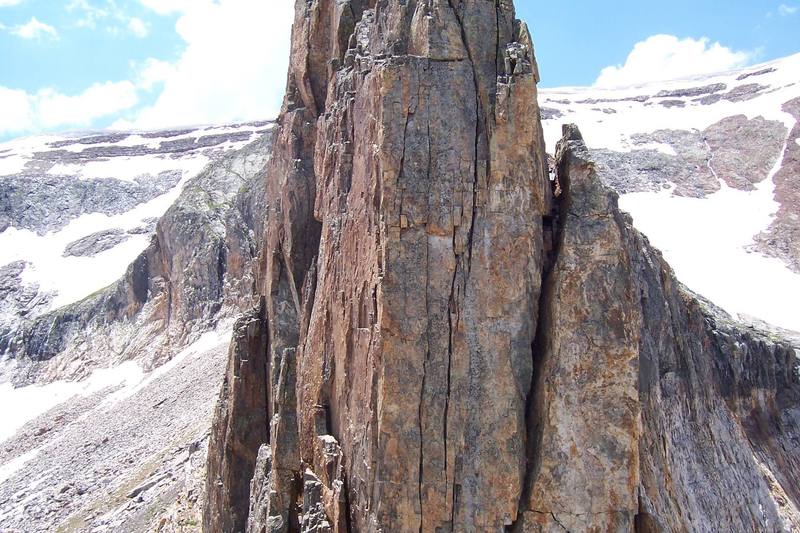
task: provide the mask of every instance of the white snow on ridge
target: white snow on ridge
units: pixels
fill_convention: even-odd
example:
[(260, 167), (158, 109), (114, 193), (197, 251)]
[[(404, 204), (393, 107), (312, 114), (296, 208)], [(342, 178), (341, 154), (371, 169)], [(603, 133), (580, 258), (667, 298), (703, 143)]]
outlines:
[[(97, 160), (75, 161), (67, 158), (52, 166), (52, 160), (44, 162), (46, 174), (56, 176), (74, 176), (82, 180), (112, 178), (127, 181), (142, 180), (166, 171), (183, 173), (180, 182), (166, 193), (123, 214), (110, 216), (99, 213), (87, 213), (73, 220), (64, 228), (41, 236), (32, 231), (11, 227), (0, 234), (0, 267), (21, 259), (29, 263), (22, 276), (23, 284), (38, 284), (41, 292), (53, 292), (57, 294), (49, 309), (54, 309), (77, 301), (111, 284), (122, 276), (130, 263), (148, 246), (150, 235), (136, 234), (112, 248), (91, 257), (62, 257), (65, 247), (74, 241), (103, 230), (118, 229), (126, 231), (143, 226), (145, 219), (161, 217), (177, 198), (188, 180), (200, 173), (214, 157), (243, 147), (257, 138), (259, 131), (272, 128), (273, 124), (247, 124), (183, 128), (160, 132), (101, 132), (79, 135), (27, 137), (0, 144), (0, 179), (13, 180), (13, 175), (23, 171), (26, 164), (37, 159), (36, 153), (63, 151), (78, 153), (99, 148), (144, 146), (150, 149), (158, 149), (162, 143), (175, 143), (176, 153), (111, 156), (99, 156)], [(189, 150), (185, 149), (204, 137), (234, 135), (212, 139), (220, 144)], [(86, 140), (102, 140), (97, 144)]]
[[(782, 261), (749, 251), (755, 237), (770, 225), (779, 206), (774, 199), (775, 185), (772, 179), (779, 170), (783, 157), (782, 153), (767, 179), (758, 184), (755, 191), (739, 191), (720, 182), (721, 190), (705, 198), (677, 197), (669, 190), (621, 195), (620, 206), (633, 216), (634, 223), (664, 255), (682, 282), (735, 316), (739, 314), (756, 317), (779, 327), (800, 332), (800, 315), (797, 311), (797, 303), (800, 299), (800, 276), (789, 269)], [(564, 116), (543, 121), (547, 147), (551, 154), (561, 134), (561, 123), (577, 123), (589, 148), (622, 151), (654, 149), (666, 154), (675, 155), (671, 147), (657, 143), (637, 144), (630, 139), (634, 134), (652, 132), (659, 129), (701, 130), (727, 117), (741, 115), (781, 121), (790, 132), (796, 119), (781, 110), (784, 103), (800, 95), (800, 53), (779, 60), (728, 73), (620, 89), (578, 88), (543, 89), (539, 93), (540, 106), (560, 111)], [(718, 83), (727, 85), (716, 94), (725, 94), (738, 87), (754, 84), (769, 86), (753, 98), (738, 102), (723, 100), (706, 105), (693, 101), (699, 97), (655, 97), (659, 92), (701, 87)], [(646, 103), (637, 101), (576, 103), (583, 100), (618, 99), (648, 96)], [(665, 107), (658, 102), (679, 99), (684, 106)], [(760, 73), (765, 72), (738, 80), (743, 74)]]
[[(210, 148), (226, 150), (241, 148), (256, 139), (259, 131), (272, 128), (274, 124), (261, 125), (251, 124), (211, 126), (191, 128), (180, 128), (175, 132), (151, 132), (147, 131), (123, 132), (97, 132), (59, 136), (51, 135), (20, 138), (0, 144), (0, 177), (17, 174), (24, 170), (26, 163), (34, 159), (34, 154), (61, 151), (76, 153), (102, 148), (125, 148), (142, 147), (153, 150), (158, 149), (162, 144), (217, 135), (250, 134), (246, 139), (222, 142)], [(75, 175), (81, 179), (102, 178), (113, 178), (129, 180), (143, 174), (156, 174), (165, 170), (180, 169), (182, 160), (191, 160), (206, 148), (198, 147), (195, 152), (179, 153), (176, 159), (169, 154), (149, 154), (109, 157), (97, 161), (58, 163), (47, 172), (53, 175)], [(93, 143), (80, 142), (104, 135), (126, 135), (118, 140)], [(54, 147), (54, 143), (64, 144)]]
[[(543, 121), (547, 149), (552, 153), (561, 135), (561, 125), (567, 123), (578, 124), (589, 148), (603, 148), (620, 151), (629, 151), (635, 147), (630, 140), (631, 135), (637, 133), (650, 133), (659, 129), (702, 130), (726, 117), (743, 114), (750, 118), (761, 116), (770, 120), (779, 120), (790, 128), (794, 120), (781, 110), (781, 104), (800, 94), (800, 53), (779, 60), (730, 73), (617, 89), (589, 87), (571, 87), (539, 90), (539, 102), (542, 107), (555, 109), (563, 113), (562, 117)], [(740, 102), (732, 102), (725, 100), (705, 105), (694, 101), (697, 97), (655, 97), (659, 92), (699, 87), (723, 82), (728, 87), (718, 93), (724, 94), (738, 87), (753, 84), (765, 85), (770, 87), (751, 100)], [(576, 103), (584, 100), (621, 99), (648, 96), (647, 102), (628, 101), (585, 103)], [(742, 73), (756, 72), (772, 68), (776, 71), (737, 80)], [(685, 107), (666, 107), (658, 103), (667, 100), (681, 100)]]
[(148, 155), (125, 157), (116, 157), (102, 160), (71, 164), (60, 163), (53, 166), (47, 173), (53, 175), (77, 176), (82, 180), (113, 178), (133, 182), (138, 177), (150, 175), (157, 175), (163, 171), (182, 170), (187, 173), (196, 174), (206, 166), (210, 159), (200, 153), (179, 159), (172, 159), (159, 155)]
[(198, 159), (195, 171), (186, 172), (179, 185), (168, 192), (123, 214), (110, 216), (100, 213), (85, 214), (72, 221), (62, 230), (41, 235), (26, 229), (10, 228), (0, 234), (0, 266), (22, 259), (30, 264), (23, 273), (23, 282), (27, 284), (37, 283), (41, 291), (58, 293), (51, 305), (51, 310), (75, 302), (111, 284), (122, 276), (130, 263), (146, 248), (151, 238), (146, 234), (131, 235), (129, 239), (108, 250), (91, 257), (66, 257), (62, 255), (67, 245), (81, 238), (99, 231), (118, 228), (126, 231), (142, 225), (144, 219), (161, 217), (178, 197), (186, 181), (195, 175), (204, 165)]

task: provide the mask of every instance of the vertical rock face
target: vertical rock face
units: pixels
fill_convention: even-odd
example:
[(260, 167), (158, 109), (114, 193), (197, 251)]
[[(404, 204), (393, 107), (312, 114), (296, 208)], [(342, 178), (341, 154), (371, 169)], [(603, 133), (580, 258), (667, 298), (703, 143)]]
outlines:
[[(268, 376), (267, 372), (266, 349), (267, 340), (263, 309), (259, 308), (244, 315), (234, 324), (228, 367), (222, 384), (221, 399), (216, 408), (213, 425), (218, 429), (212, 435), (209, 444), (210, 449), (207, 470), (204, 517), (205, 526), (208, 530), (211, 524), (218, 524), (224, 531), (242, 531), (247, 521), (249, 507), (250, 479), (256, 467), (257, 452), (262, 443), (268, 441), (267, 390)], [(249, 472), (247, 476), (241, 476), (240, 472)]]
[(640, 410), (637, 386), (639, 368), (638, 351), (642, 326), (642, 314), (638, 304), (640, 296), (631, 255), (635, 252), (630, 245), (632, 231), (621, 213), (616, 208), (614, 194), (605, 189), (594, 175), (593, 165), (584, 158), (589, 154), (574, 147), (580, 140), (578, 130), (569, 130), (557, 153), (560, 194), (559, 240), (556, 260), (546, 281), (541, 310), (542, 322), (537, 347), (538, 367), (535, 400), (530, 414), (536, 434), (531, 457), (536, 459), (529, 501), (534, 523), (548, 524), (545, 530), (563, 527), (571, 531), (631, 531), (638, 506), (636, 495), (639, 482), (638, 443), (640, 432)]
[[(270, 420), (269, 445), (230, 434), (230, 417), (218, 416), (209, 467), (222, 482), (207, 509), (205, 531), (240, 531), (243, 509), (249, 509), (247, 531), (612, 531), (688, 529), (696, 518), (712, 520), (710, 509), (733, 490), (758, 489), (763, 514), (731, 514), (731, 528), (781, 524), (797, 507), (787, 491), (785, 510), (777, 509), (775, 488), (791, 482), (798, 388), (792, 351), (763, 338), (713, 326), (714, 316), (678, 287), (669, 269), (616, 207), (616, 197), (599, 183), (576, 128), (569, 129), (559, 151), (558, 179), (552, 183), (547, 171), (536, 92), (538, 73), (528, 28), (516, 19), (510, 0), (297, 1), (287, 93), (266, 178), (267, 209), (258, 285), (265, 302), (266, 347), (246, 360), (266, 359), (264, 413)], [(674, 411), (693, 394), (704, 394), (729, 429), (740, 440), (720, 444), (714, 458), (739, 457), (743, 462), (702, 502), (693, 496), (694, 473), (714, 471), (701, 435), (685, 436), (691, 411)], [(236, 397), (251, 394), (248, 387), (224, 386), (220, 405), (257, 407)], [(759, 419), (763, 445), (748, 443), (742, 415)], [(759, 447), (761, 472), (773, 472), (774, 485), (755, 473), (754, 449)], [(655, 391), (667, 388), (679, 404), (666, 406)], [(717, 382), (701, 384), (699, 374)]]
[[(601, 185), (578, 130), (571, 126), (558, 147), (559, 235), (554, 266), (546, 278), (536, 352), (537, 361), (535, 397), (530, 414), (532, 465), (525, 510), (519, 524), (521, 531), (773, 531), (795, 530), (798, 526), (796, 483), (800, 402), (796, 355), (790, 347), (756, 332), (739, 329), (725, 314), (682, 288), (663, 259), (632, 226), (629, 217), (617, 209), (617, 195)], [(734, 494), (746, 495), (745, 501), (731, 500)]]

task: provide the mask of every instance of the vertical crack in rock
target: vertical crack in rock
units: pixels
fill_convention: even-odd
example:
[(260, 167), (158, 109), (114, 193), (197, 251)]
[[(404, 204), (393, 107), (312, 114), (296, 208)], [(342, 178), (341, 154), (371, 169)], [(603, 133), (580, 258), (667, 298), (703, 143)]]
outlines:
[[(642, 500), (652, 521), (671, 531), (690, 529), (686, 516), (709, 518), (724, 505), (721, 496), (736, 490), (757, 495), (746, 511), (729, 511), (728, 529), (763, 529), (764, 523), (795, 524), (792, 484), (797, 437), (796, 397), (776, 393), (778, 385), (795, 394), (799, 385), (781, 345), (733, 333), (683, 291), (665, 264), (618, 209), (615, 196), (600, 185), (576, 127), (567, 128), (559, 150), (559, 182), (550, 184), (537, 99), (538, 70), (527, 25), (514, 19), (513, 1), (425, 0), (402, 2), (350, 0), (297, 0), (287, 93), (264, 186), (268, 203), (257, 291), (264, 297), (267, 332), (269, 447), (258, 456), (249, 531), (539, 531), (630, 530), (643, 520)], [(742, 466), (731, 475), (714, 458), (735, 456)], [(772, 487), (783, 487), (791, 506), (778, 510)], [(697, 496), (695, 471), (706, 477), (702, 497)], [(213, 515), (206, 531), (228, 531)], [(230, 446), (222, 434), (209, 457)], [(724, 480), (717, 488), (709, 480), (714, 474)], [(702, 444), (717, 446), (710, 457)], [(678, 438), (687, 427), (693, 437)]]

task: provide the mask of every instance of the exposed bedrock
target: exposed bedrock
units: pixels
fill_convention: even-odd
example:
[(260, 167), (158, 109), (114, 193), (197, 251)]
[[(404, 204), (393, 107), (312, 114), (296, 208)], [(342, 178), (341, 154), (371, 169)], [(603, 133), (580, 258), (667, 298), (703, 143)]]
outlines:
[(656, 191), (673, 186), (676, 195), (692, 197), (704, 197), (720, 190), (722, 183), (735, 189), (749, 191), (769, 176), (770, 172), (786, 146), (786, 128), (781, 122), (757, 117), (749, 119), (743, 115), (735, 115), (716, 122), (702, 131), (660, 130), (647, 134), (632, 135), (634, 145), (645, 146), (649, 143), (659, 143), (672, 150), (671, 154), (648, 148), (634, 150), (628, 153), (603, 149), (591, 150), (592, 156), (600, 168), (602, 177), (610, 187), (621, 193)]
[[(220, 411), (241, 405), (234, 418), (256, 420), (246, 409), (265, 409), (270, 436), (261, 443), (231, 433), (253, 429), (218, 415), (209, 454), (209, 470), (218, 480), (203, 523), (206, 531), (240, 531), (223, 517), (247, 509), (247, 531), (639, 531), (786, 528), (798, 523), (795, 491), (798, 391), (795, 354), (786, 344), (735, 326), (726, 316), (683, 290), (661, 258), (617, 208), (616, 195), (600, 184), (576, 127), (567, 128), (559, 149), (555, 183), (549, 177), (536, 98), (537, 68), (527, 27), (515, 19), (512, 2), (476, 0), (385, 2), (297, 1), (287, 93), (265, 179), (267, 205), (257, 286), (264, 300), (267, 346), (249, 354), (231, 352), (232, 368), (249, 369), (240, 362), (266, 360), (265, 384), (250, 376), (222, 389)], [(248, 401), (265, 388), (264, 408)], [(731, 501), (730, 493), (749, 494), (749, 502)], [(251, 480), (245, 502), (243, 478)]]
[[(260, 445), (268, 440), (268, 423), (266, 403), (267, 393), (266, 328), (264, 322), (263, 307), (259, 306), (239, 319), (234, 326), (229, 352), (229, 361), (222, 387), (221, 397), (214, 414), (214, 425), (225, 429), (211, 434), (210, 449), (219, 456), (211, 460), (206, 479), (206, 496), (204, 518), (206, 522), (220, 524), (224, 531), (243, 531), (247, 521), (249, 502), (250, 476), (240, 476), (239, 472), (253, 472), (256, 466), (257, 452)], [(227, 487), (224, 492), (219, 487)]]
[[(670, 268), (617, 207), (617, 195), (602, 185), (577, 130), (570, 128), (558, 148), (558, 184), (561, 191), (559, 233), (555, 264), (545, 280), (536, 350), (534, 397), (529, 414), (531, 470), (520, 531), (695, 531), (752, 531), (793, 530), (798, 524), (796, 485), (800, 397), (796, 355), (789, 345), (738, 325), (719, 309), (695, 296), (677, 282)], [(731, 494), (747, 494), (746, 501), (731, 501)]]
[[(253, 235), (262, 233), (263, 223), (258, 213), (263, 211), (263, 181), (262, 171), (269, 157), (270, 134), (211, 165), (188, 183), (175, 203), (158, 222), (150, 244), (134, 261), (120, 280), (80, 301), (38, 316), (0, 333), (0, 346), (16, 363), (10, 374), (2, 377), (17, 384), (84, 377), (95, 368), (135, 358), (146, 367), (155, 367), (165, 362), (185, 345), (213, 326), (222, 315), (233, 310), (237, 313), (252, 306), (259, 244)], [(96, 248), (96, 236), (69, 245), (71, 250)]]

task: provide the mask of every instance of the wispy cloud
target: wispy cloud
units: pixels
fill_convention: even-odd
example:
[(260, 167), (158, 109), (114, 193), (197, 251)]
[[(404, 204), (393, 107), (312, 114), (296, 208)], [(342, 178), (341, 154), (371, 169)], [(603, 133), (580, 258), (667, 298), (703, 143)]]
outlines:
[[(138, 127), (147, 129), (179, 125), (228, 122), (273, 117), (277, 114), (285, 86), (290, 31), (294, 10), (290, 0), (271, 1), (258, 0), (139, 0), (158, 15), (179, 14), (175, 29), (185, 43), (185, 50), (173, 64), (152, 60), (142, 67), (139, 84), (160, 91), (152, 106), (134, 110), (115, 125), (120, 128)], [(259, 54), (241, 53), (249, 50), (260, 50)]]
[(0, 0), (0, 7), (9, 7), (21, 4), (24, 0)]
[(131, 17), (128, 22), (128, 28), (135, 36), (140, 38), (144, 38), (148, 36), (149, 32), (148, 28), (144, 21), (137, 17)]
[(139, 38), (145, 38), (149, 33), (149, 28), (145, 21), (137, 17), (130, 16), (125, 10), (117, 4), (116, 0), (70, 0), (66, 7), (69, 12), (76, 13), (78, 17), (74, 24), (78, 27), (94, 30), (102, 23), (106, 32), (114, 36), (118, 36), (128, 32)]
[(95, 119), (115, 114), (135, 106), (139, 101), (136, 85), (128, 81), (117, 82), (95, 83), (79, 94), (67, 95), (50, 88), (44, 89), (32, 94), (22, 90), (12, 89), (0, 86), (0, 134), (12, 134), (60, 128), (70, 128), (89, 127)]
[(749, 63), (757, 56), (757, 52), (736, 51), (703, 37), (699, 39), (689, 38), (681, 39), (672, 35), (661, 34), (652, 36), (634, 45), (633, 49), (628, 56), (624, 65), (609, 66), (603, 69), (595, 83), (598, 86), (619, 87), (695, 76), (719, 72), (741, 67)]
[(778, 13), (782, 16), (790, 16), (796, 14), (800, 8), (797, 6), (792, 5), (792, 6), (785, 4), (781, 4), (778, 8)]
[(40, 40), (46, 37), (55, 40), (59, 38), (58, 31), (52, 26), (40, 21), (35, 17), (33, 17), (26, 23), (15, 27), (10, 30), (12, 34), (24, 39), (35, 40)]
[(80, 14), (80, 18), (76, 22), (77, 27), (83, 27), (92, 29), (96, 28), (98, 21), (106, 18), (110, 14), (108, 10), (98, 7), (87, 0), (71, 0), (67, 5), (67, 10), (71, 12), (77, 12)]

